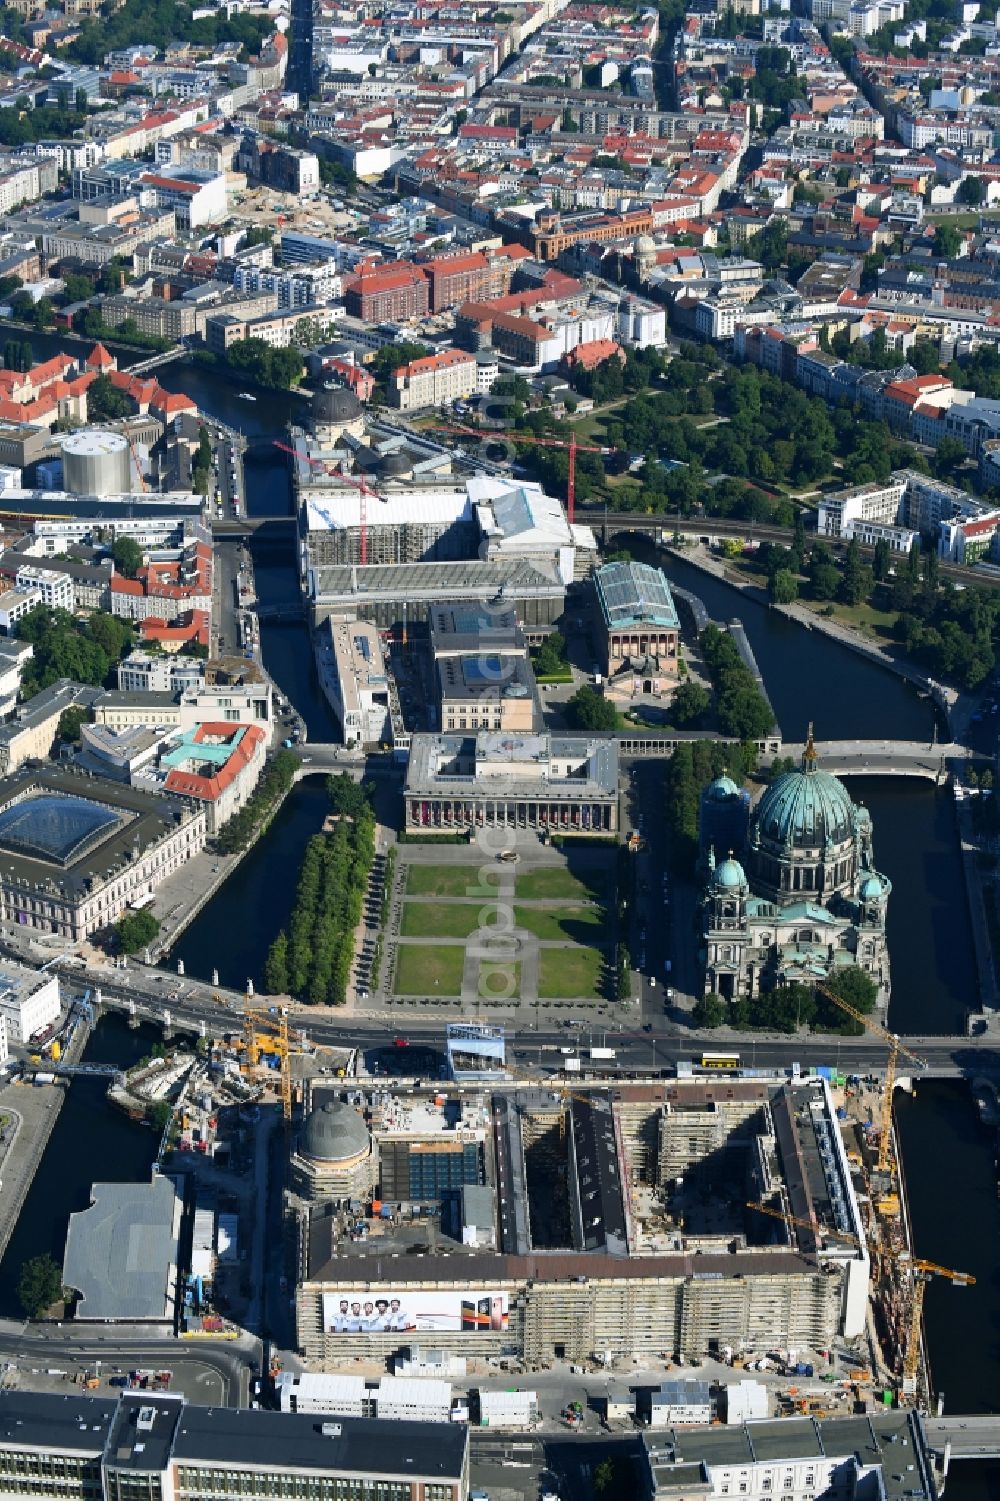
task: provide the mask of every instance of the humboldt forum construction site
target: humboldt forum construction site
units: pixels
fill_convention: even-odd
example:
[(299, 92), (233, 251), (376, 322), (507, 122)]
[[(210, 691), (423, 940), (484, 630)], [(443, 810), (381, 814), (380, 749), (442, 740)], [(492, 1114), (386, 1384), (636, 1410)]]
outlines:
[(572, 1089), (519, 1085), (497, 1073), (436, 1092), (313, 1088), (293, 1156), (301, 1276), (297, 1306), (299, 1344), (311, 1362), (331, 1370), (349, 1356), (389, 1357), (408, 1330), (423, 1348), (449, 1349), (458, 1339), (463, 1353), (536, 1362), (589, 1359), (610, 1364), (638, 1357), (692, 1360), (706, 1354), (828, 1349), (838, 1338), (864, 1346), (871, 1270), (859, 1154), (846, 1143), (828, 1081), (706, 1077)]

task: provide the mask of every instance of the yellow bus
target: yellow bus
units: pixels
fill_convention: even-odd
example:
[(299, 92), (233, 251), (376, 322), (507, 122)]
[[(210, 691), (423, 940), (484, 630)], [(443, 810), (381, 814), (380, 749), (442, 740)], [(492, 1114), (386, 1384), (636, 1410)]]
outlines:
[(738, 1070), (740, 1066), (740, 1057), (737, 1053), (707, 1052), (701, 1054), (701, 1067), (705, 1069), (722, 1070)]

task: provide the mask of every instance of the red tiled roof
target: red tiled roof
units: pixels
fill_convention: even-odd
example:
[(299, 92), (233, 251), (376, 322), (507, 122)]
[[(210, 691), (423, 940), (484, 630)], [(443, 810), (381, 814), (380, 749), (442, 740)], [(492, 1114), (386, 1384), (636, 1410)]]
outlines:
[(211, 775), (173, 768), (168, 774), (165, 784), (167, 791), (215, 802), (248, 766), (265, 738), (263, 730), (256, 726), (208, 722), (199, 726), (194, 738), (195, 743), (204, 742), (211, 738), (233, 743), (232, 753), (227, 761)]

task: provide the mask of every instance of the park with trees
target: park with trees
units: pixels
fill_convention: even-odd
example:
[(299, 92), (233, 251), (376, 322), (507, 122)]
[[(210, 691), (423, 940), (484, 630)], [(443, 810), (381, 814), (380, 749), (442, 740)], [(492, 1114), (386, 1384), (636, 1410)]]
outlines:
[(62, 678), (69, 678), (78, 683), (95, 686), (110, 685), (113, 671), (119, 661), (131, 650), (134, 638), (132, 628), (128, 622), (104, 612), (95, 611), (83, 620), (64, 610), (52, 610), (39, 605), (16, 624), (18, 639), (32, 643), (33, 655), (25, 665), (22, 680), (23, 697), (29, 697)]
[(918, 663), (930, 673), (972, 690), (982, 685), (996, 664), (996, 641), (1000, 626), (1000, 594), (993, 588), (971, 584), (960, 588), (941, 574), (937, 550), (914, 545), (904, 559), (894, 558), (883, 540), (866, 556), (855, 539), (837, 552), (829, 542), (817, 540), (807, 547), (803, 533), (795, 535), (791, 547), (768, 543), (756, 549), (749, 566), (765, 579), (769, 602), (780, 606), (798, 599), (815, 602), (829, 617), (845, 613), (850, 624), (865, 610), (873, 612), (871, 626), (879, 634), (884, 646)]
[(313, 1005), (342, 1005), (346, 1000), (354, 949), (354, 933), (360, 918), (375, 850), (375, 817), (369, 798), (361, 791), (360, 800), (344, 801), (343, 790), (335, 785), (341, 779), (331, 779), (335, 810), (351, 805), (353, 812), (338, 812), (332, 832), (315, 834), (306, 846), (288, 931), (281, 930), (272, 943), (265, 962), (264, 985), (270, 995), (287, 995)]

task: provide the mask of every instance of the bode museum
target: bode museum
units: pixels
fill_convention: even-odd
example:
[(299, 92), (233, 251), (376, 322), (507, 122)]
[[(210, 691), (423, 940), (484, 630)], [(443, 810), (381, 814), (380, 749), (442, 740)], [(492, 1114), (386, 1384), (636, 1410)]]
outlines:
[[(730, 779), (720, 776), (702, 795), (700, 835), (706, 874), (703, 911), (706, 994), (716, 993), (727, 1002), (784, 984), (820, 982), (840, 968), (856, 965), (877, 984), (879, 1005), (888, 1003), (890, 982), (885, 923), (890, 881), (874, 869), (871, 818), (866, 808), (853, 802), (841, 780), (820, 768), (811, 733), (799, 768), (780, 775), (768, 786), (747, 819), (745, 797)], [(728, 853), (714, 844), (723, 832), (731, 837)]]

